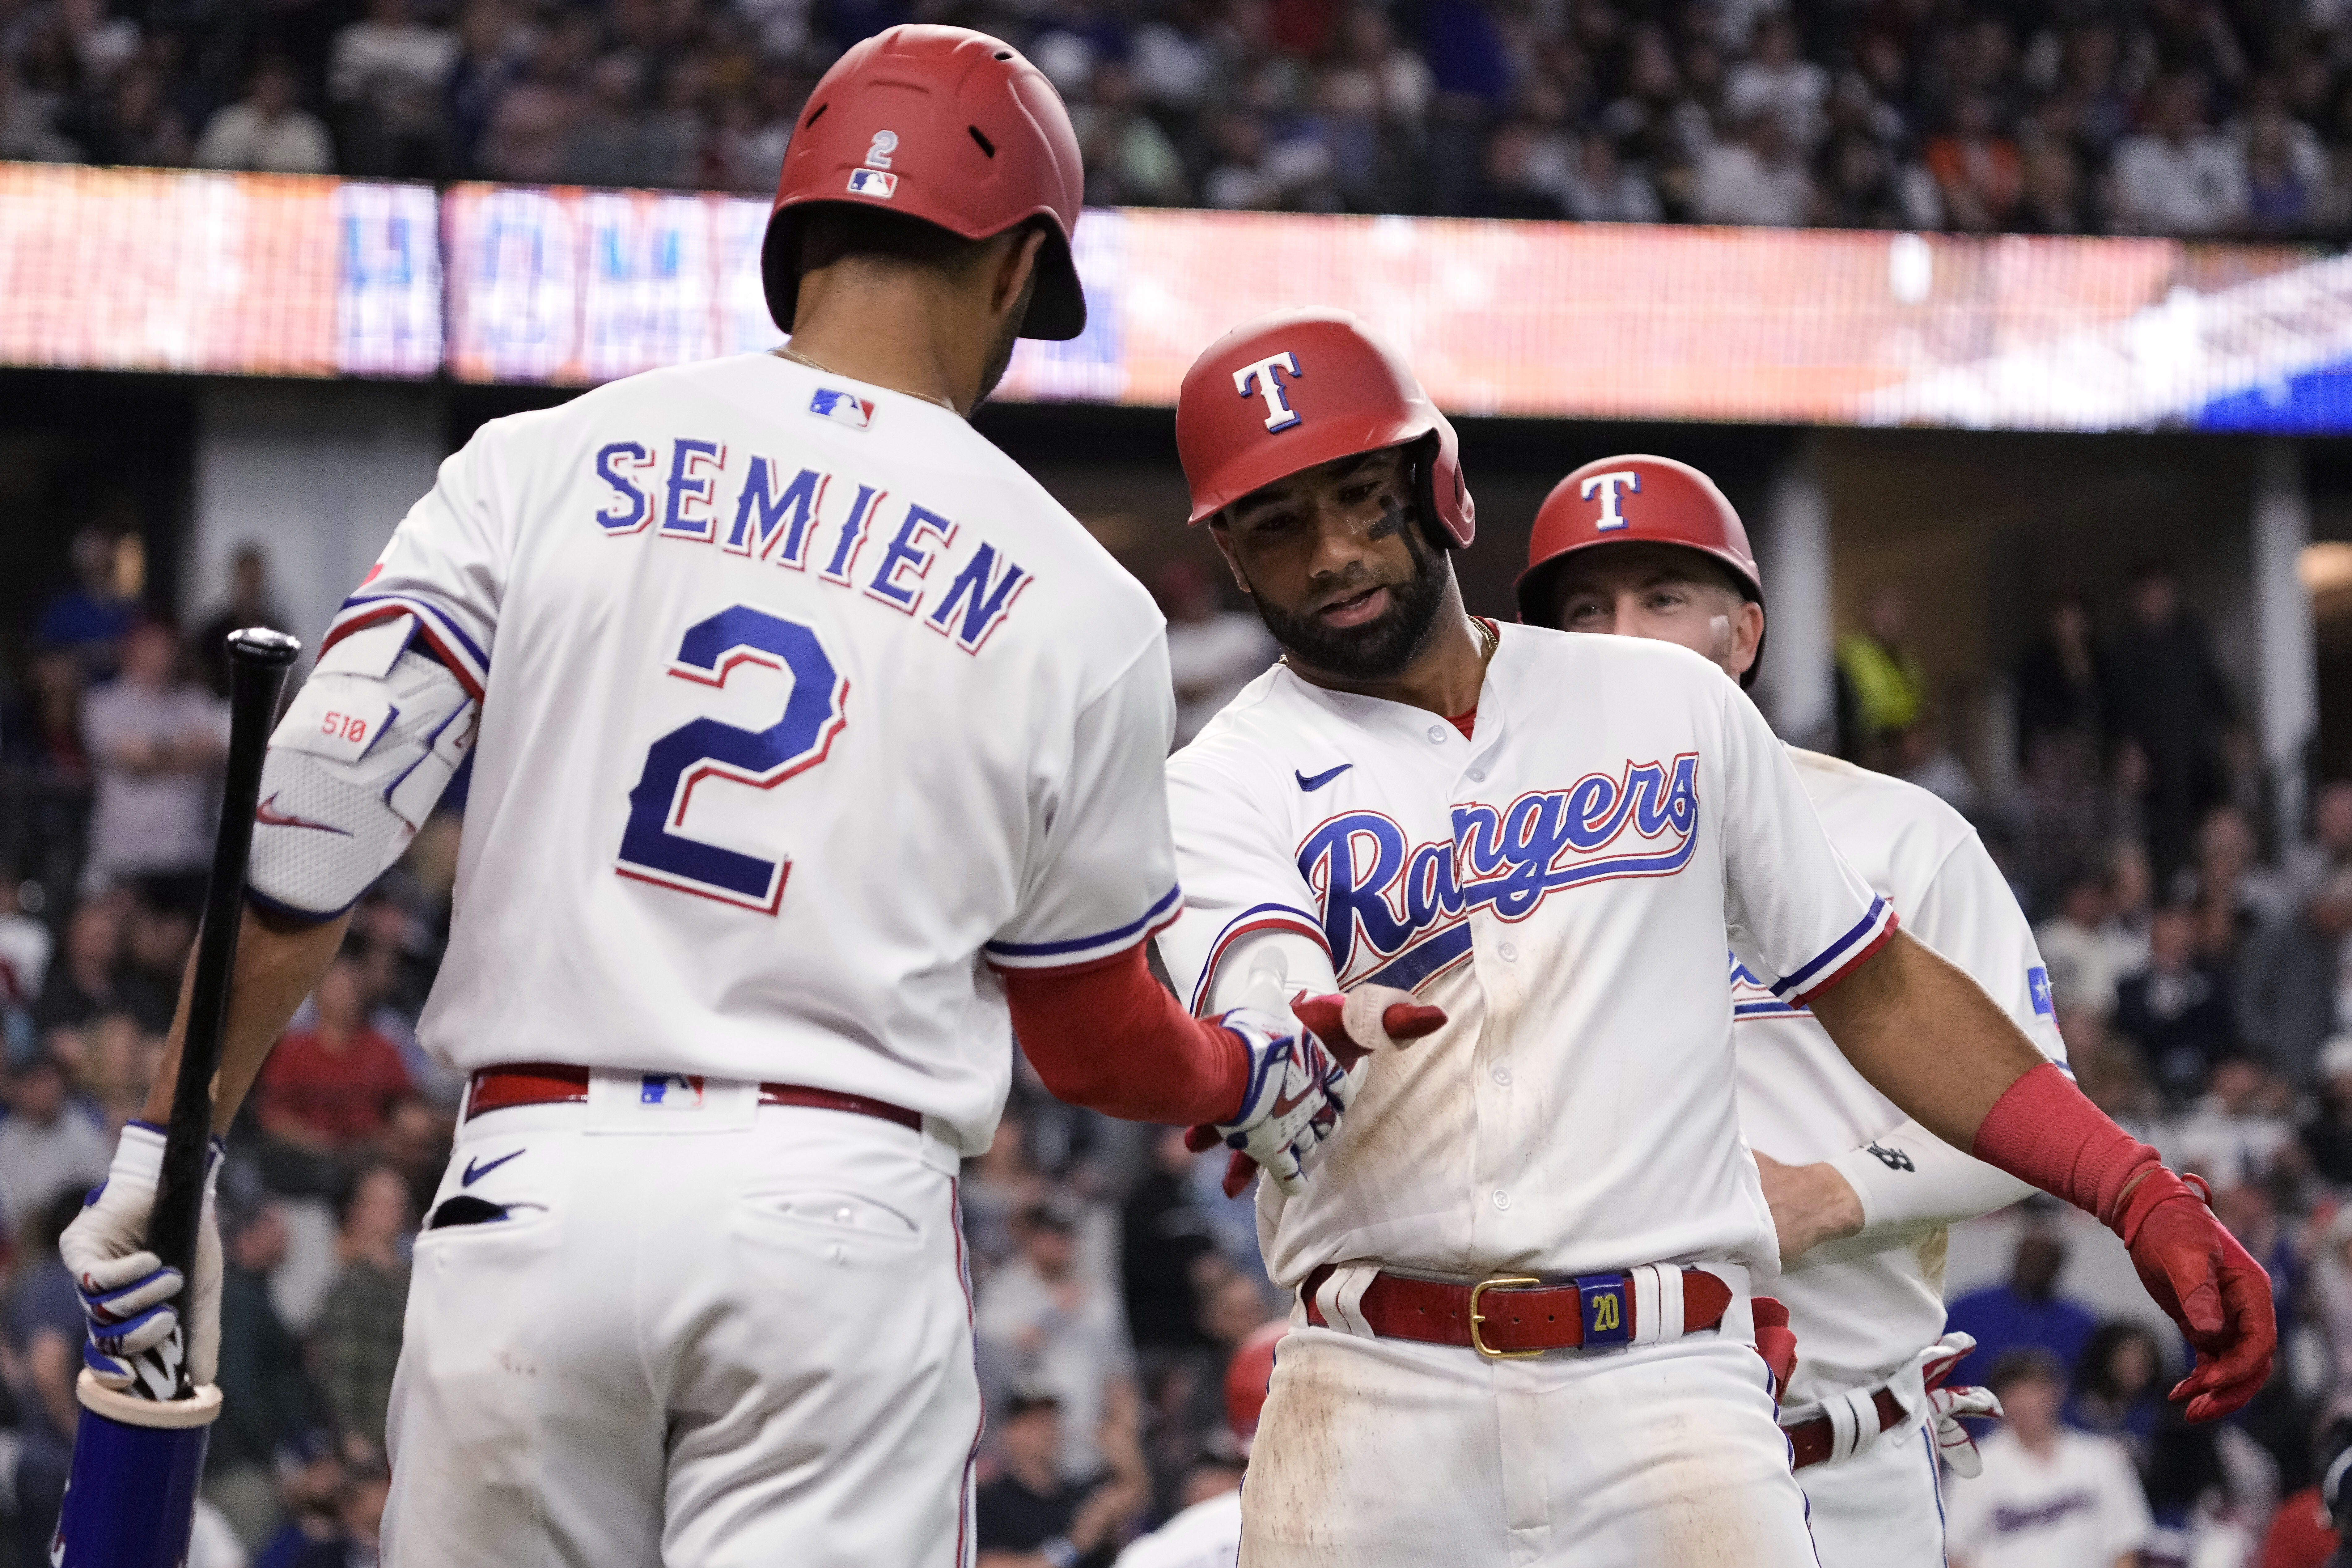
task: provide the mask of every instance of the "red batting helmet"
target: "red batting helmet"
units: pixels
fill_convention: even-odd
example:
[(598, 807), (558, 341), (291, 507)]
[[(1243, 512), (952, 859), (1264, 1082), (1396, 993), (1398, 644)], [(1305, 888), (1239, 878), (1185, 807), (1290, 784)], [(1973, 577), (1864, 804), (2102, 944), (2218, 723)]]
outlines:
[[(1551, 584), (1559, 562), (1579, 552), (1615, 543), (1643, 542), (1683, 546), (1710, 556), (1729, 570), (1746, 597), (1763, 603), (1760, 574), (1743, 525), (1736, 510), (1706, 474), (1675, 459), (1647, 455), (1626, 455), (1591, 461), (1570, 473), (1551, 490), (1536, 516), (1529, 544), (1528, 565), (1514, 584), (1522, 620), (1544, 625), (1549, 619)], [(1743, 684), (1758, 672), (1752, 665)]]
[(1223, 1382), (1228, 1424), (1237, 1437), (1252, 1439), (1256, 1430), (1275, 1365), (1276, 1342), (1289, 1331), (1286, 1321), (1276, 1320), (1260, 1326), (1242, 1341), (1229, 1362)]
[(1008, 44), (973, 30), (940, 26), (905, 24), (856, 44), (825, 73), (811, 94), (789, 143), (762, 252), (763, 281), (772, 318), (789, 333), (795, 309), (801, 210), (815, 202), (869, 206), (929, 222), (971, 240), (986, 239), (1034, 218), (1046, 219), (1047, 238), (1038, 256), (1036, 286), (1021, 335), (1068, 340), (1084, 331), (1087, 307), (1069, 249), (1084, 193), (1080, 150), (1066, 109), (1046, 77)]
[(1475, 532), (1475, 507), (1462, 477), (1455, 433), (1400, 356), (1346, 310), (1303, 310), (1274, 313), (1234, 329), (1203, 352), (1182, 379), (1176, 416), (1176, 441), (1192, 495), (1192, 522), (1200, 523), (1254, 490), (1308, 468), (1363, 451), (1413, 445), (1424, 516), (1452, 547), (1468, 546)]

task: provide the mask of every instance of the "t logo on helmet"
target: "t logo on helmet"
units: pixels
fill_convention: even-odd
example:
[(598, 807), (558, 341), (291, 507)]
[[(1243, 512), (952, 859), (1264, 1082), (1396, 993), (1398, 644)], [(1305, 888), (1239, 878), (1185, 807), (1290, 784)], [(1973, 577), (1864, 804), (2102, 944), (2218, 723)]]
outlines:
[(1255, 391), (1264, 398), (1268, 411), (1265, 423), (1267, 432), (1276, 432), (1299, 423), (1301, 416), (1288, 405), (1276, 373), (1285, 371), (1295, 379), (1303, 374), (1291, 352), (1285, 351), (1235, 371), (1233, 377), (1237, 395), (1246, 399)]
[(1597, 531), (1620, 530), (1629, 526), (1629, 521), (1619, 512), (1620, 491), (1638, 493), (1640, 489), (1640, 474), (1633, 470), (1617, 470), (1589, 476), (1582, 480), (1580, 489), (1581, 500), (1591, 500), (1599, 490), (1602, 500), (1602, 510), (1594, 526)]

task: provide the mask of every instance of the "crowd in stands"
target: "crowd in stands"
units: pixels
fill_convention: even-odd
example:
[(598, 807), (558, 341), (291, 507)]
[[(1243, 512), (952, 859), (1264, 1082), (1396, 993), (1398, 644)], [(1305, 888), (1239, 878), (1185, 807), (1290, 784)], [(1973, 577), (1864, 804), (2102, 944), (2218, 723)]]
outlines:
[[(2086, 595), (2060, 595), (2014, 672), (2018, 785), (1983, 789), (1944, 747), (1899, 595), (1881, 593), (1837, 651), (1842, 745), (1854, 759), (1935, 787), (1976, 820), (2037, 925), (2054, 1012), (2084, 1089), (2175, 1164), (2207, 1175), (2224, 1219), (2272, 1272), (2287, 1335), (2273, 1385), (2225, 1430), (2189, 1432), (2162, 1404), (2179, 1342), (2073, 1307), (2056, 1291), (2065, 1239), (2045, 1218), (2025, 1220), (2011, 1279), (1954, 1303), (1954, 1322), (1985, 1342), (1972, 1375), (1992, 1370), (2054, 1413), (2045, 1433), (2024, 1422), (1994, 1450), (2030, 1491), (2040, 1463), (2103, 1466), (2068, 1431), (2121, 1442), (2156, 1543), (2260, 1539), (2273, 1512), (2311, 1481), (2313, 1434), (2352, 1398), (2352, 781), (2319, 782), (2301, 825), (2265, 817), (2228, 683), (2174, 574), (2151, 562), (2116, 596), (2125, 613), (2103, 628)], [(0, 1568), (38, 1561), (64, 1480), (81, 1313), (53, 1244), (150, 1088), (196, 926), (226, 719), (208, 645), (230, 624), (279, 621), (259, 553), (238, 559), (231, 598), (189, 639), (142, 612), (135, 561), (103, 519), (74, 543), (75, 574), (27, 628), (0, 712)], [(220, 1194), (227, 1266), (221, 1381), (228, 1399), (205, 1482), (214, 1563), (366, 1563), (383, 1496), (383, 1422), (400, 1341), (410, 1244), (444, 1167), (462, 1084), (419, 1051), (415, 1030), (446, 934), (463, 791), (357, 909), (346, 946), (278, 1046), (233, 1136)], [(1055, 1102), (1024, 1064), (999, 1135), (962, 1182), (981, 1377), (992, 1414), (978, 1514), (987, 1568), (1060, 1559), (1107, 1564), (1134, 1531), (1237, 1481), (1243, 1449), (1225, 1422), (1223, 1373), (1236, 1348), (1286, 1310), (1258, 1262), (1252, 1210), (1218, 1191), (1221, 1162), (1187, 1152), (1179, 1131), (1123, 1124)], [(1153, 582), (1170, 615), (1182, 724), (1196, 726), (1269, 656), (1261, 628), (1218, 600), (1213, 576), (1180, 565)]]
[(982, 0), (914, 5), (903, 0), (285, 0), (257, 8), (188, 0), (0, 0), (0, 158), (770, 192), (798, 114), (822, 68), (856, 40), (901, 20), (954, 21), (1021, 44), (1069, 101), (1086, 152), (1090, 203), (1538, 218), (2193, 236), (2342, 237), (2352, 219), (2352, 9), (2332, 0), (2161, 0), (2134, 5), (1866, 0), (1801, 7), (1771, 0)]

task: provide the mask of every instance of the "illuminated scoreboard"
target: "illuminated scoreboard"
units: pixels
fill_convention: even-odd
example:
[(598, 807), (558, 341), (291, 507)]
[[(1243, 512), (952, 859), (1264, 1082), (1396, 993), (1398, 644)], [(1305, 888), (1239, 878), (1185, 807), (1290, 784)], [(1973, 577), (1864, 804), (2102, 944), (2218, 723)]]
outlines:
[[(1238, 321), (1283, 306), (1348, 307), (1397, 342), (1443, 405), (1464, 414), (2090, 430), (2186, 427), (2319, 432), (2352, 430), (2352, 259), (2302, 247), (2204, 245), (2159, 239), (1990, 237), (1128, 210), (1088, 212), (1076, 245), (1090, 307), (1087, 331), (1071, 342), (1022, 342), (1003, 396), (1166, 406), (1198, 349)], [(459, 184), (448, 187), (282, 176), (0, 164), (0, 364), (193, 373), (422, 378), (578, 385), (780, 342), (761, 294), (758, 255), (769, 204), (724, 195)]]

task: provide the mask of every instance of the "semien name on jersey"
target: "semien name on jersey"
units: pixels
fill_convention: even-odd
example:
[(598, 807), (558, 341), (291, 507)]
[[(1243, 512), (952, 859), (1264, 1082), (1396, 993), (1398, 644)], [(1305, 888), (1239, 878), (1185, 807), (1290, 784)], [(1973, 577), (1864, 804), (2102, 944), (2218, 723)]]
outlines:
[[(720, 442), (683, 436), (670, 441), (666, 478), (652, 478), (664, 468), (657, 442), (609, 441), (595, 453), (594, 473), (614, 493), (613, 501), (593, 518), (607, 539), (650, 533), (656, 540), (712, 546), (749, 561), (805, 573), (814, 561), (818, 578), (908, 615), (975, 656), (1010, 614), (1032, 578), (1025, 569), (974, 534), (972, 550), (926, 609), (932, 567), (954, 552), (965, 529), (918, 502), (897, 507), (880, 488), (848, 479), (838, 488), (856, 490), (836, 524), (823, 516), (835, 476), (806, 467), (782, 478), (792, 466), (763, 456), (745, 455), (731, 495), (722, 492), (731, 478), (730, 448)], [(832, 528), (830, 549), (816, 549), (817, 536)]]

